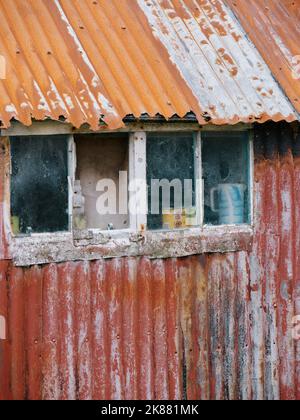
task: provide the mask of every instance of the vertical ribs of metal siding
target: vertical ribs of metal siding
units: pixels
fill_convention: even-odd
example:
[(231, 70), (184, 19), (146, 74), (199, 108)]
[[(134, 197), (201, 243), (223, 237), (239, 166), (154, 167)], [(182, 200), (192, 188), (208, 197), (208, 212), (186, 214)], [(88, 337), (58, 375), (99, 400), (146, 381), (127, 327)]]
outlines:
[(237, 360), (237, 399), (242, 400), (251, 400), (253, 396), (252, 389), (252, 356), (251, 327), (251, 309), (250, 302), (251, 294), (249, 286), (250, 284), (250, 266), (249, 255), (245, 252), (240, 252), (235, 256), (236, 262), (236, 277), (237, 285), (236, 306), (234, 315), (236, 318), (236, 330), (237, 340), (235, 352)]
[(166, 290), (166, 299), (167, 343), (168, 374), (169, 392), (169, 398), (177, 400), (183, 398), (182, 363), (181, 363), (183, 355), (181, 344), (182, 344), (182, 331), (180, 323), (180, 315), (179, 311), (180, 305), (180, 279), (178, 275), (177, 259), (170, 259), (165, 262)]
[[(43, 273), (41, 267), (33, 267), (25, 272), (23, 281), (24, 285), (24, 341), (25, 361), (26, 377), (26, 387), (25, 391), (29, 400), (40, 400), (42, 396), (40, 391), (40, 386), (42, 379), (42, 373), (41, 369), (42, 365), (41, 352), (43, 342), (42, 341), (42, 277)], [(27, 386), (30, 383), (30, 387)]]
[[(6, 399), (11, 399), (12, 397), (10, 390), (11, 390), (11, 359), (11, 349), (9, 341), (6, 339), (5, 340), (0, 339), (0, 400)], [(6, 329), (5, 333), (7, 339), (9, 329), (8, 321), (9, 319), (9, 306), (8, 287), (8, 283), (9, 263), (6, 261), (0, 261), (0, 315), (5, 318)]]
[[(300, 181), (300, 128), (298, 125), (298, 131), (295, 137), (295, 140), (293, 145), (294, 167), (294, 182), (295, 216), (294, 222), (295, 224), (295, 247), (296, 251), (295, 260), (295, 270), (294, 274), (295, 278), (294, 293), (294, 298), (295, 304), (294, 308), (295, 312), (295, 316), (300, 315), (300, 248)], [(296, 399), (300, 401), (300, 340), (295, 341), (296, 367), (295, 371), (296, 377)]]
[(26, 382), (29, 366), (26, 366), (25, 359), (25, 326), (25, 304), (26, 306), (24, 291), (24, 271), (20, 268), (12, 268), (10, 272), (9, 299), (8, 306), (9, 310), (8, 319), (9, 322), (8, 329), (10, 344), (10, 359), (11, 363), (10, 368), (10, 385), (13, 399), (20, 400), (28, 398), (28, 387), (26, 390)]
[(208, 283), (206, 262), (207, 260), (205, 256), (194, 257), (190, 260), (191, 266), (190, 268), (193, 281), (192, 285), (191, 296), (193, 298), (192, 315), (192, 328), (191, 332), (193, 345), (193, 375), (188, 378), (189, 380), (193, 379), (193, 384), (192, 393), (187, 395), (190, 398), (195, 399), (208, 400), (210, 397), (210, 385), (209, 358), (209, 318), (208, 309), (209, 305), (208, 298)]
[(208, 279), (207, 277), (208, 287), (209, 313), (209, 325), (210, 347), (210, 370), (211, 368), (210, 377), (210, 385), (211, 399), (215, 399), (219, 400), (224, 398), (224, 373), (223, 354), (224, 350), (223, 331), (222, 323), (223, 315), (221, 306), (222, 302), (221, 289), (222, 291), (221, 284), (222, 266), (220, 257), (213, 256), (209, 258)]
[(139, 262), (138, 269), (138, 276), (139, 280), (136, 285), (138, 297), (138, 317), (136, 326), (138, 339), (138, 368), (137, 372), (139, 385), (139, 390), (138, 397), (145, 400), (154, 399), (155, 379), (155, 374), (153, 334), (154, 323), (153, 316), (152, 273), (151, 263), (148, 259), (144, 258)]
[(106, 276), (106, 265), (103, 260), (99, 261), (94, 261), (91, 272), (91, 281), (92, 299), (91, 303), (93, 336), (92, 339), (92, 352), (93, 368), (92, 372), (93, 382), (93, 399), (100, 400), (108, 399), (110, 394), (108, 375), (108, 367), (109, 351), (108, 344), (106, 339), (107, 335), (108, 323), (107, 302), (106, 291), (107, 287)]
[[(76, 310), (76, 296), (73, 295), (77, 291), (75, 284), (77, 278), (76, 268), (77, 266), (71, 263), (58, 265), (57, 273), (60, 284), (59, 291), (59, 298), (60, 310), (59, 315), (60, 321), (60, 328), (59, 333), (61, 338), (60, 342), (60, 372), (61, 376), (60, 391), (60, 398), (64, 400), (74, 400), (78, 396), (77, 391), (77, 385), (75, 368), (77, 364), (76, 331), (76, 316), (78, 316)], [(92, 280), (90, 283), (92, 288)], [(92, 310), (92, 305), (89, 310)]]
[(277, 323), (278, 323), (277, 300), (277, 287), (279, 278), (278, 271), (278, 267), (280, 258), (279, 213), (279, 176), (278, 145), (280, 137), (274, 124), (270, 124), (265, 131), (265, 166), (264, 170), (265, 176), (265, 196), (263, 210), (265, 225), (265, 236), (266, 240), (264, 253), (265, 265), (265, 289), (264, 293), (265, 297), (264, 303), (265, 319), (265, 372), (264, 376), (265, 390), (265, 398), (271, 400), (280, 398), (280, 386), (278, 336)]
[(294, 223), (295, 219), (294, 182), (294, 173), (292, 149), (293, 137), (293, 130), (288, 124), (282, 123), (281, 128), (280, 155), (279, 184), (279, 192), (280, 236), (281, 240), (280, 253), (280, 261), (279, 265), (280, 275), (279, 283), (277, 288), (279, 305), (278, 330), (280, 345), (279, 353), (280, 363), (280, 375), (281, 397), (284, 399), (295, 399), (295, 362), (294, 341), (292, 335), (292, 323), (294, 315), (294, 278), (295, 262), (295, 227)]
[(264, 154), (265, 144), (265, 133), (262, 126), (255, 133), (254, 145), (255, 163), (255, 180), (254, 209), (255, 207), (253, 251), (250, 255), (250, 285), (251, 331), (252, 376), (252, 390), (254, 399), (259, 400), (264, 398), (264, 362), (264, 336), (265, 320), (263, 308), (263, 298), (265, 275), (264, 277), (265, 257), (264, 253), (265, 247), (264, 203), (265, 201), (265, 164)]
[[(58, 267), (54, 264), (50, 264), (43, 269), (43, 300), (42, 304), (43, 336), (42, 361), (43, 361), (42, 370), (43, 381), (41, 385), (42, 387), (42, 398), (45, 400), (56, 400), (60, 398), (61, 382), (60, 376), (62, 372), (59, 350), (60, 331), (59, 327), (61, 312), (59, 297), (60, 277), (59, 279)], [(29, 302), (24, 302), (25, 306), (29, 304)], [(72, 293), (72, 299), (74, 299), (74, 293)], [(69, 315), (73, 318), (73, 313)], [(30, 387), (32, 385), (28, 384), (26, 385)]]

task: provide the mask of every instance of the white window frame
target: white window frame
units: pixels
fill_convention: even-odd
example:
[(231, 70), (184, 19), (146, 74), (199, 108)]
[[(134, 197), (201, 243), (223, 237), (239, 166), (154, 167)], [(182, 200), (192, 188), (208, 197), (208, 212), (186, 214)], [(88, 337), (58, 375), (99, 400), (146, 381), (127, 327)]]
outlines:
[[(134, 180), (140, 180), (146, 183), (147, 177), (146, 171), (147, 165), (146, 148), (147, 140), (147, 136), (146, 132), (136, 132), (130, 134), (129, 139), (129, 185)], [(130, 222), (130, 228), (132, 231), (143, 232), (146, 230), (147, 222), (147, 214), (140, 213), (138, 210), (141, 204), (147, 210), (147, 189), (143, 198), (143, 202), (140, 203), (134, 191), (129, 191), (129, 201), (133, 208), (135, 208), (135, 212), (129, 212)]]
[(195, 169), (196, 191), (196, 207), (197, 211), (196, 215), (197, 221), (197, 226), (202, 227), (204, 219), (204, 192), (203, 177), (202, 154), (202, 144), (201, 131), (195, 133), (195, 140), (194, 138), (195, 146), (195, 154), (194, 158), (195, 164)]
[(71, 233), (73, 229), (73, 210), (74, 190), (75, 178), (77, 161), (76, 146), (73, 135), (70, 135), (68, 139), (68, 190), (69, 192), (68, 197), (69, 199), (68, 204), (69, 226), (69, 232)]

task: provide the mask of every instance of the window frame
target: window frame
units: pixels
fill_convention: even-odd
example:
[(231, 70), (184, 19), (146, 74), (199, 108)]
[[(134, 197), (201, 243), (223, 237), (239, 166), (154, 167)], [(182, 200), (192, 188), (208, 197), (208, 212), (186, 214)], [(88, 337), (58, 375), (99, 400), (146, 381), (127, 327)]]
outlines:
[[(58, 262), (67, 260), (90, 259), (105, 257), (134, 256), (144, 255), (150, 257), (164, 258), (185, 256), (208, 252), (231, 252), (250, 249), (252, 245), (254, 217), (254, 136), (252, 126), (244, 124), (237, 126), (210, 126), (193, 128), (191, 124), (172, 124), (168, 124), (160, 131), (161, 125), (156, 124), (150, 125), (145, 124), (125, 130), (129, 137), (129, 181), (136, 177), (147, 180), (146, 168), (147, 162), (146, 150), (147, 132), (161, 131), (173, 133), (190, 131), (194, 134), (196, 143), (195, 152), (195, 178), (202, 180), (202, 132), (212, 131), (227, 132), (248, 131), (249, 157), (249, 181), (250, 223), (238, 225), (220, 225), (216, 226), (204, 224), (204, 187), (203, 182), (196, 182), (197, 227), (155, 231), (147, 230), (147, 214), (130, 215), (130, 221), (129, 228), (110, 231), (105, 231), (98, 229), (88, 229), (80, 235), (73, 230), (73, 194), (76, 166), (76, 145), (74, 139), (74, 132), (65, 133), (49, 132), (43, 133), (37, 132), (36, 135), (47, 135), (64, 134), (69, 137), (68, 149), (69, 157), (69, 231), (53, 233), (34, 233), (30, 235), (14, 236), (10, 230), (10, 234), (14, 258), (17, 265), (46, 263), (52, 261)], [(44, 255), (49, 250), (49, 257), (42, 257), (39, 251), (42, 244), (44, 248)], [(184, 237), (187, 243), (184, 250), (180, 248)], [(10, 198), (10, 176), (6, 187)], [(52, 246), (59, 247), (61, 252), (53, 252)], [(160, 248), (159, 243), (167, 244), (165, 251)], [(188, 244), (189, 239), (195, 245), (193, 249)], [(10, 199), (7, 212), (10, 217)], [(90, 253), (91, 246), (95, 250), (95, 254)], [(146, 194), (144, 198), (147, 207), (148, 199)], [(133, 193), (129, 192), (129, 201)], [(26, 257), (23, 255), (27, 247)], [(17, 135), (12, 132), (9, 136)]]

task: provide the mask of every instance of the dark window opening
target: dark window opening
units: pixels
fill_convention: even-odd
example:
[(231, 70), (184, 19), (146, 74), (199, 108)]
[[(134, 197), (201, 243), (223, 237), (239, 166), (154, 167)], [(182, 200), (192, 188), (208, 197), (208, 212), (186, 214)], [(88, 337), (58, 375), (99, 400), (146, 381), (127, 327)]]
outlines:
[(69, 223), (68, 206), (68, 138), (65, 136), (28, 136), (24, 137), (10, 137), (11, 157), (11, 207), (12, 227), (15, 234), (47, 233), (67, 231)]
[(190, 227), (194, 227), (197, 222), (195, 175), (195, 139), (193, 133), (176, 133), (172, 134), (164, 133), (155, 133), (147, 135), (147, 174), (148, 196), (148, 229), (152, 230), (165, 229), (170, 230)]

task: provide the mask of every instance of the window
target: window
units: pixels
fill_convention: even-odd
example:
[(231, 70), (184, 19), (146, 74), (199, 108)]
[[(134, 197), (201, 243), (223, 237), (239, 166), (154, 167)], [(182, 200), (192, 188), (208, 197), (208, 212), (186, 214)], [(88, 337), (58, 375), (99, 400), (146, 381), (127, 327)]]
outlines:
[(250, 162), (249, 155), (249, 137), (248, 133), (232, 133), (228, 134), (220, 133), (203, 133), (202, 138), (202, 156), (204, 191), (204, 224), (211, 225), (237, 225), (251, 223), (249, 179)]
[(173, 132), (151, 132), (96, 134), (77, 134), (73, 136), (27, 136), (11, 138), (11, 212), (13, 232), (17, 235), (29, 235), (33, 233), (80, 232), (73, 237), (87, 239), (96, 231), (104, 232), (117, 231), (175, 231), (206, 226), (243, 225), (251, 223), (251, 152), (249, 131)]
[(165, 133), (157, 134), (151, 134), (147, 136), (147, 174), (148, 196), (148, 229), (152, 230), (159, 229), (173, 230), (198, 226), (203, 223), (205, 225), (239, 225), (251, 223), (250, 182), (250, 149), (249, 132), (216, 132), (196, 134)]
[(149, 230), (161, 229), (165, 229), (169, 230), (196, 226), (197, 222), (196, 199), (196, 172), (195, 157), (196, 143), (195, 136), (191, 133), (182, 134), (178, 133), (169, 134), (164, 133), (160, 134), (151, 134), (147, 136), (147, 174), (148, 196), (148, 218), (147, 225)]
[(11, 211), (13, 232), (17, 235), (22, 234), (67, 231), (69, 228), (69, 205), (68, 182), (68, 137), (64, 136), (38, 136), (30, 137), (14, 137), (10, 138), (11, 154)]
[(75, 136), (76, 154), (76, 165), (74, 193), (73, 228), (81, 230), (88, 229), (111, 230), (119, 230), (129, 228), (130, 223), (127, 204), (128, 196), (128, 157), (129, 143), (127, 134), (112, 134), (108, 135), (81, 135)]

